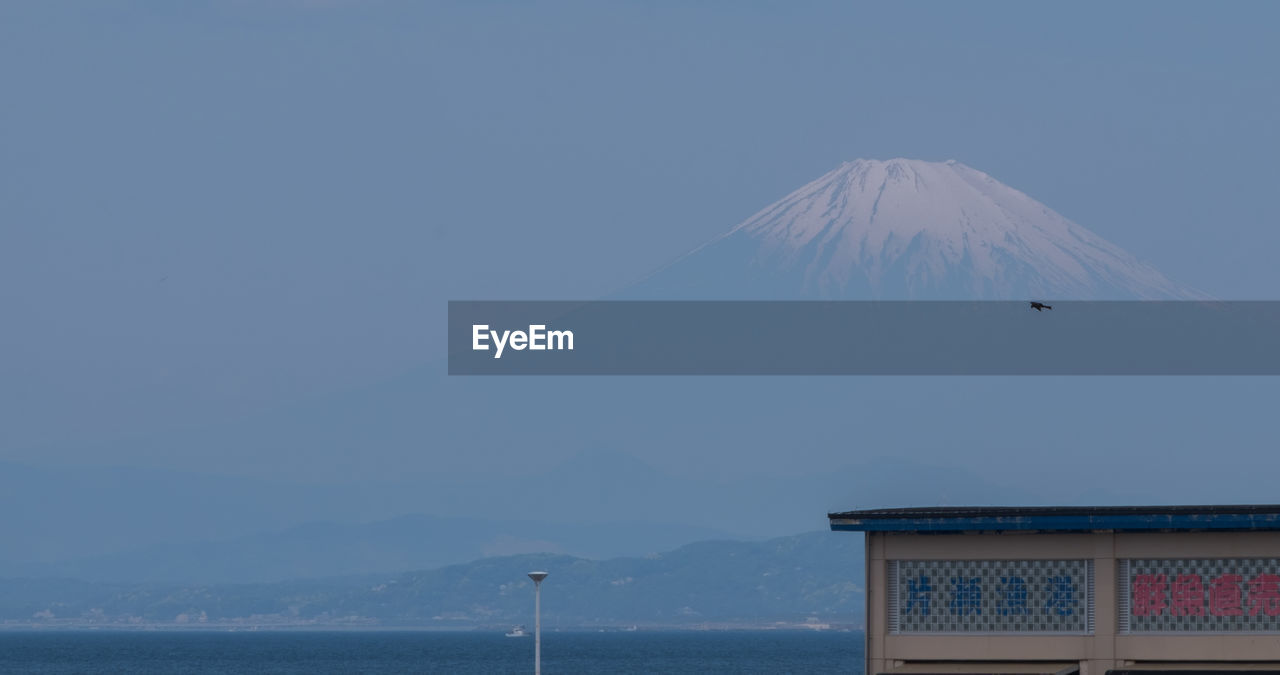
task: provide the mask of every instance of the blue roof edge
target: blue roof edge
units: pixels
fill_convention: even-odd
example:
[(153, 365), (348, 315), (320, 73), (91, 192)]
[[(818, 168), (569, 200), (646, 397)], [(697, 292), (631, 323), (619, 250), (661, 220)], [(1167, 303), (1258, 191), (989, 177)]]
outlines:
[(1060, 532), (1117, 531), (1135, 532), (1148, 531), (1202, 531), (1206, 530), (1263, 531), (1280, 531), (1280, 513), (1234, 513), (1226, 514), (1063, 515), (1004, 516), (893, 518), (841, 518), (839, 514), (831, 514), (830, 529), (836, 531), (891, 532), (1039, 531)]

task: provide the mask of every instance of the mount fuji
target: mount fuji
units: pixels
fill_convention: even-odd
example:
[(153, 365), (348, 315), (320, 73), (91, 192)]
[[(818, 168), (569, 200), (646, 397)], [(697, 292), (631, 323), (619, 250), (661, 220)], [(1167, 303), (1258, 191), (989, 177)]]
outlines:
[[(1270, 472), (1242, 471), (1233, 459), (1267, 452), (1274, 389), (1261, 379), (1117, 378), (518, 378), (449, 377), (434, 363), (387, 381), (243, 418), (95, 447), (93, 453), (144, 469), (61, 471), (0, 465), (0, 508), (27, 516), (0, 522), (0, 574), (36, 568), (109, 578), (112, 569), (191, 570), (189, 559), (248, 565), (212, 575), (315, 566), (306, 551), (352, 549), (331, 562), (384, 570), (406, 555), (459, 556), (490, 545), (515, 554), (549, 550), (638, 555), (720, 532), (738, 536), (777, 536), (826, 527), (826, 512), (861, 507), (953, 504), (1150, 503), (1266, 500), (1275, 491)], [(1201, 297), (1024, 194), (958, 162), (861, 161), (844, 164), (621, 294), (636, 299), (1121, 299)], [(398, 544), (377, 525), (409, 513), (499, 523), (502, 528), (446, 537), (420, 523)], [(208, 557), (207, 542), (236, 542), (236, 556)], [(1224, 461), (1197, 463), (1208, 447)], [(165, 466), (197, 467), (196, 473), (158, 470)], [(620, 532), (616, 548), (600, 531)]]
[(1023, 193), (963, 163), (896, 159), (884, 161), (862, 159), (845, 163), (767, 207), (729, 231), (646, 278), (625, 293), (627, 297), (723, 299), (1064, 299), (1068, 300), (1204, 298), (1198, 292), (1178, 286), (1130, 254)]

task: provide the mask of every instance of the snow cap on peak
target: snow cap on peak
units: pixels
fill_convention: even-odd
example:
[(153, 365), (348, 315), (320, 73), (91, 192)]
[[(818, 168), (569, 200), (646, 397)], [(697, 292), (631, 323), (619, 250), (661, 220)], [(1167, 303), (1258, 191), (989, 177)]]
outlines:
[(1058, 214), (1032, 198), (957, 160), (931, 161), (895, 157), (889, 160), (857, 159), (846, 163), (757, 213), (725, 236), (755, 241), (755, 267), (801, 274), (805, 287), (821, 296), (880, 295), (879, 288), (905, 289), (906, 297), (1019, 298), (1026, 296), (1086, 299), (1104, 297), (1163, 298), (1192, 296), (1126, 252)]

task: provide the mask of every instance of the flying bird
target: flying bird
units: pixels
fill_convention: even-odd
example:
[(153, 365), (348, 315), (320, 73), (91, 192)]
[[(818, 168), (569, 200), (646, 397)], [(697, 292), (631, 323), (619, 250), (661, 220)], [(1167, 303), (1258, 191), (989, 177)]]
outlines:
[(1031, 301), (1029, 306), (1039, 312), (1046, 309), (1051, 310), (1053, 309), (1052, 306), (1039, 302), (1035, 301)]

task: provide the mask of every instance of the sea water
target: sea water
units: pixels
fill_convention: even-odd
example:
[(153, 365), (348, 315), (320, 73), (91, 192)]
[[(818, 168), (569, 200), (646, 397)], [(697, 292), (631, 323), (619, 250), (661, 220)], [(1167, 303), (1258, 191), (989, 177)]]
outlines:
[[(0, 631), (0, 673), (108, 673), (239, 674), (532, 673), (534, 653), (533, 637), (509, 638), (498, 632), (302, 632), (68, 631), (62, 632)], [(543, 632), (542, 665), (545, 673), (862, 673), (862, 633), (794, 631), (639, 631), (631, 632)]]

